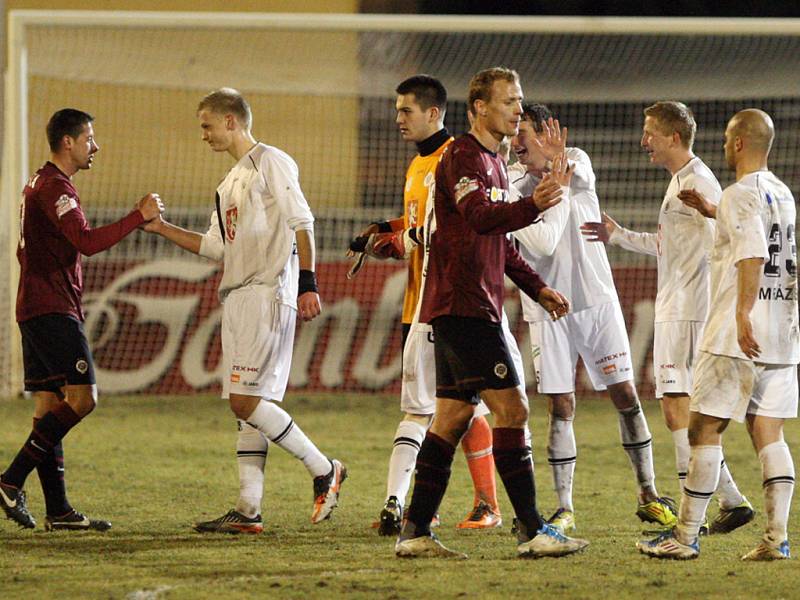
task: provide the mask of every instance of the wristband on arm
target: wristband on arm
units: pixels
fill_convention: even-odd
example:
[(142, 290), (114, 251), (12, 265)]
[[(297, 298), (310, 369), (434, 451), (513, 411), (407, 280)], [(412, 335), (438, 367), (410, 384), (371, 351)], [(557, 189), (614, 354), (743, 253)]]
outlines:
[(307, 292), (313, 292), (318, 293), (318, 289), (315, 271), (302, 269), (299, 272), (298, 296), (299, 296)]

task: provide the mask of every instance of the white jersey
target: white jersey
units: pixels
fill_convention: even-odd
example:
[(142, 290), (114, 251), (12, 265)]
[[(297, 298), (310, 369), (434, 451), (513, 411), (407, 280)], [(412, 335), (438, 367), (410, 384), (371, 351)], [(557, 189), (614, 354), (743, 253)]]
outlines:
[[(579, 148), (566, 148), (566, 155), (574, 169), (570, 187), (565, 189), (565, 195), (560, 203), (544, 212), (536, 222), (511, 234), (519, 243), (519, 252), (549, 286), (564, 294), (570, 300), (571, 312), (576, 313), (591, 307), (619, 301), (604, 245), (585, 241), (579, 228), (584, 222), (600, 220), (599, 200), (595, 190), (595, 177), (589, 156)], [(524, 165), (517, 163), (509, 167), (509, 181), (521, 197), (531, 196), (540, 179), (527, 172)], [(525, 321), (532, 322), (549, 320), (550, 316), (540, 305), (522, 292), (521, 299)]]
[(796, 210), (792, 192), (770, 171), (758, 171), (746, 175), (725, 190), (717, 212), (717, 233), (713, 250), (711, 284), (712, 304), (700, 349), (709, 353), (747, 359), (738, 346), (735, 315), (737, 303), (737, 261), (750, 258), (763, 258), (765, 262), (761, 276), (757, 298), (750, 316), (754, 337), (762, 350), (755, 362), (769, 364), (797, 364), (800, 360), (800, 332), (798, 325), (795, 225)]
[[(232, 168), (217, 188), (220, 212), (213, 211), (209, 228), (201, 242), (200, 255), (216, 260), (224, 260), (224, 272), (219, 288), (220, 300), (224, 299), (232, 290), (246, 286), (265, 286), (276, 302), (296, 308), (299, 268), (295, 240), (295, 230), (313, 230), (313, 216), (299, 185), (298, 168), (291, 156), (276, 148), (258, 143)], [(224, 242), (220, 228), (220, 218), (225, 237)]]
[(715, 224), (713, 220), (703, 216), (695, 209), (685, 206), (677, 195), (682, 190), (695, 189), (714, 205), (719, 203), (721, 188), (714, 174), (698, 157), (694, 157), (673, 175), (661, 206), (658, 221), (658, 233), (640, 233), (621, 228), (614, 230), (609, 242), (629, 250), (656, 256), (658, 285), (655, 306), (655, 322), (682, 321), (705, 321), (709, 304), (709, 256), (713, 245)]

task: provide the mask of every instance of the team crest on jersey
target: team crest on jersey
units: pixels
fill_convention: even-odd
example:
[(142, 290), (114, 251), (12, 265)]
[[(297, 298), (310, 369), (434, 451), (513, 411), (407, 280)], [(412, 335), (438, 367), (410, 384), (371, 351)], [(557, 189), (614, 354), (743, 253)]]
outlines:
[(83, 359), (79, 359), (76, 363), (75, 367), (79, 374), (85, 374), (88, 370), (88, 363), (87, 361)]
[(417, 227), (417, 221), (418, 203), (416, 200), (412, 200), (408, 206), (408, 221), (409, 227)]
[(458, 202), (470, 193), (479, 189), (479, 184), (477, 180), (467, 177), (463, 177), (454, 185), (455, 200)]
[(78, 207), (76, 199), (66, 194), (62, 194), (56, 202), (55, 205), (57, 217), (60, 219), (67, 213), (71, 210), (75, 209)]
[(226, 210), (225, 234), (228, 241), (233, 242), (235, 238), (237, 222), (238, 218), (238, 207), (231, 207)]

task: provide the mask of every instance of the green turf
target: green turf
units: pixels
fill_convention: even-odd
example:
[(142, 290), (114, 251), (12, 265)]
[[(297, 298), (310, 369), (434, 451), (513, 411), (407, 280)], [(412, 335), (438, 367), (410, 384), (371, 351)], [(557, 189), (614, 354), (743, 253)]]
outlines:
[[(106, 398), (92, 416), (66, 438), (67, 468), (70, 497), (79, 510), (114, 521), (114, 528), (106, 534), (18, 530), (11, 521), (0, 520), (0, 591), (3, 598), (339, 598), (515, 598), (519, 597), (608, 598), (788, 598), (800, 595), (800, 578), (796, 563), (746, 564), (737, 559), (757, 542), (763, 521), (760, 468), (743, 428), (734, 424), (726, 437), (726, 457), (740, 486), (760, 512), (756, 522), (730, 535), (705, 539), (698, 561), (679, 563), (650, 560), (635, 553), (642, 526), (634, 516), (636, 501), (632, 473), (619, 443), (615, 413), (608, 401), (581, 401), (576, 426), (579, 448), (575, 495), (579, 534), (592, 542), (584, 553), (561, 560), (518, 561), (508, 527), (490, 532), (459, 532), (453, 528), (471, 506), (471, 487), (463, 457), (459, 451), (447, 496), (441, 508), (443, 542), (470, 555), (469, 562), (394, 559), (392, 539), (380, 538), (369, 526), (381, 508), (392, 437), (399, 414), (395, 397), (288, 397), (286, 407), (326, 454), (341, 458), (351, 471), (333, 520), (317, 526), (310, 525), (312, 486), (304, 467), (274, 446), (269, 454), (264, 507), (265, 534), (243, 537), (194, 534), (188, 525), (198, 517), (216, 517), (232, 506), (238, 489), (234, 455), (235, 425), (224, 403), (211, 397)], [(0, 403), (0, 463), (6, 464), (28, 433), (31, 403), (17, 400)], [(671, 438), (662, 424), (656, 403), (647, 402), (661, 492), (677, 496)], [(545, 459), (545, 420), (543, 402), (535, 400), (532, 417), (540, 506), (544, 513), (555, 508), (550, 475)], [(43, 502), (35, 475), (28, 481), (29, 507), (43, 521)], [(791, 421), (786, 437), (799, 457), (800, 426)], [(796, 510), (789, 529), (797, 534), (800, 524)], [(509, 504), (501, 489), (501, 507), (510, 516)]]

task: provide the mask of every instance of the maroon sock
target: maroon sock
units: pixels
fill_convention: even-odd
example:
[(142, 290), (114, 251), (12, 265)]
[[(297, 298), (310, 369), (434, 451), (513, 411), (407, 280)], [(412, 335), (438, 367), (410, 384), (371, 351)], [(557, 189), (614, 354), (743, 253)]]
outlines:
[(524, 530), (521, 529), (524, 538), (529, 539), (535, 536), (537, 530), (542, 527), (543, 521), (537, 509), (534, 477), (529, 448), (525, 444), (524, 429), (493, 428), (493, 453), (496, 467), (514, 509), (517, 517)]
[(69, 431), (73, 427), (79, 422), (80, 418), (66, 402), (62, 402), (36, 422), (28, 438), (8, 468), (2, 475), (2, 482), (21, 489), (24, 485), (28, 475), (52, 453), (53, 449)]
[(424, 439), (417, 457), (415, 480), (411, 504), (407, 512), (409, 528), (414, 527), (414, 532), (408, 531), (409, 537), (418, 537), (430, 534), (430, 524), (440, 505), (449, 481), (455, 448), (442, 438), (429, 431)]

